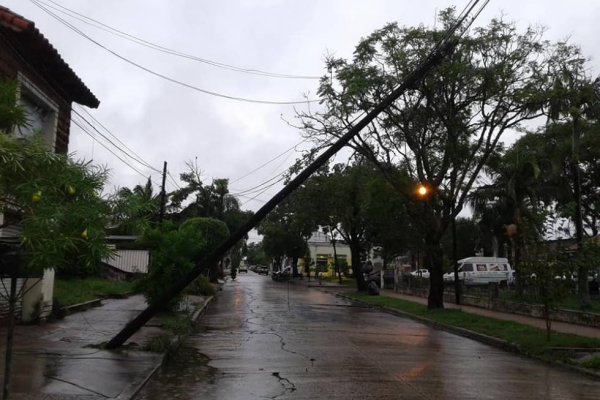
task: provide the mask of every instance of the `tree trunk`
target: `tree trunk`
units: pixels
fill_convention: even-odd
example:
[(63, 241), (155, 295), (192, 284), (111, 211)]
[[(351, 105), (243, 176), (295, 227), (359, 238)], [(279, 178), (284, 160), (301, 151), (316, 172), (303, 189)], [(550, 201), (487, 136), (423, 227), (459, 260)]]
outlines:
[(428, 298), (428, 309), (444, 309), (443, 296), (444, 287), (443, 282), (443, 251), (440, 245), (441, 234), (438, 232), (430, 232), (426, 233), (425, 242), (428, 259), (430, 263), (431, 272), (430, 273), (430, 288)]
[(17, 299), (16, 293), (17, 279), (14, 271), (11, 275), (11, 285), (9, 299), (9, 310), (8, 317), (6, 347), (4, 371), (3, 400), (9, 400), (9, 391), (11, 370), (12, 354), (14, 332), (16, 303)]
[[(575, 224), (576, 232), (577, 252), (581, 253), (583, 245), (583, 225), (582, 210), (581, 189), (579, 163), (579, 147), (580, 137), (579, 122), (578, 118), (574, 117), (572, 125), (572, 159), (571, 166), (573, 177), (573, 188), (575, 200)], [(578, 269), (578, 290), (581, 308), (584, 310), (590, 308), (590, 299), (587, 279), (588, 271), (587, 265), (581, 263)]]
[(352, 242), (351, 241), (350, 246), (352, 261), (352, 266), (353, 272), (356, 282), (358, 291), (366, 291), (367, 288), (366, 285), (362, 269), (361, 260), (361, 252), (360, 245)]
[(292, 259), (292, 276), (294, 277), (298, 277), (298, 258), (297, 256), (293, 256)]
[(338, 275), (339, 284), (341, 285), (342, 283), (342, 276), (341, 269), (338, 262), (336, 246), (336, 240), (334, 239), (332, 239), (332, 243), (334, 259), (334, 268)]

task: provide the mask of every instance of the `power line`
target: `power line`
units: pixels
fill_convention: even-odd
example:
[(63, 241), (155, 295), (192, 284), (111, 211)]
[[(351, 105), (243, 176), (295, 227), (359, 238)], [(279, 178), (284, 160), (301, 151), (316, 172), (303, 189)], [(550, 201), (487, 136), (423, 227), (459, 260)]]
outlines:
[(231, 183), (234, 183), (243, 179), (247, 177), (257, 171), (261, 169), (272, 162), (283, 156), (289, 152), (296, 149), (299, 145), (309, 140), (310, 139), (304, 139), (288, 149), (269, 160), (250, 171), (244, 175), (232, 181)]
[(169, 171), (167, 171), (168, 176), (171, 180), (171, 181), (177, 188), (181, 190), (182, 188), (178, 183), (176, 179), (173, 177)]
[(279, 105), (289, 105), (313, 103), (320, 101), (315, 99), (308, 99), (301, 101), (276, 101), (255, 99), (233, 96), (220, 93), (208, 90), (165, 75), (131, 60), (112, 50), (89, 36), (76, 27), (46, 8), (36, 0), (29, 0), (35, 5), (43, 11), (73, 31), (121, 60), (146, 72), (170, 82), (199, 92), (213, 96), (236, 101), (258, 104)]
[(121, 145), (126, 149), (127, 149), (129, 153), (133, 154), (133, 156), (128, 156), (148, 168), (156, 172), (161, 173), (161, 171), (151, 165), (147, 162), (138, 154), (128, 146), (115, 135), (103, 124), (88, 111), (84, 107), (78, 106), (79, 110), (83, 112), (104, 130), (107, 134), (113, 138)]
[[(156, 172), (161, 173), (161, 171), (152, 166), (148, 163), (141, 159), (132, 155), (120, 147), (114, 142), (104, 134), (93, 124), (86, 118), (76, 110), (74, 108), (73, 111), (74, 115), (76, 115), (86, 123), (99, 135), (116, 149), (122, 153), (123, 155), (145, 167), (150, 169)], [(111, 134), (113, 137), (115, 136)]]
[(143, 177), (147, 179), (148, 177), (126, 161), (121, 157), (113, 151), (104, 143), (96, 138), (94, 134), (87, 130), (87, 129), (83, 124), (76, 120), (77, 119), (72, 118), (73, 123), (75, 123), (80, 129), (103, 147), (118, 159), (124, 164)]
[(140, 45), (155, 50), (168, 54), (200, 62), (216, 67), (238, 72), (274, 78), (301, 79), (319, 80), (320, 76), (285, 74), (269, 72), (257, 69), (246, 68), (220, 62), (188, 54), (174, 49), (159, 45), (110, 26), (98, 20), (89, 17), (83, 14), (63, 6), (56, 2), (51, 0), (47, 0), (50, 4), (40, 0), (35, 0), (45, 6), (91, 26)]
[[(265, 185), (269, 185), (266, 187), (269, 188), (280, 182), (285, 179), (285, 177), (281, 175), (277, 175), (253, 187), (237, 192), (232, 192), (233, 195), (251, 194), (256, 192), (262, 190)], [(275, 181), (273, 180), (278, 179)]]

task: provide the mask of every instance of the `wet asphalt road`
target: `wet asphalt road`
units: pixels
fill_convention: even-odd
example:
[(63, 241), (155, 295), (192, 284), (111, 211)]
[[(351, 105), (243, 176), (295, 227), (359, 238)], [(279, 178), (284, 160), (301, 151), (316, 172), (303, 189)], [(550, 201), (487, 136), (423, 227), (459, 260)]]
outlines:
[(600, 395), (600, 381), (518, 356), (401, 318), (350, 304), (327, 293), (298, 284), (288, 284), (273, 282), (270, 278), (249, 273), (226, 285), (200, 322), (197, 332), (191, 336), (177, 359), (157, 373), (136, 398), (145, 400), (182, 399), (438, 399), (598, 399)]

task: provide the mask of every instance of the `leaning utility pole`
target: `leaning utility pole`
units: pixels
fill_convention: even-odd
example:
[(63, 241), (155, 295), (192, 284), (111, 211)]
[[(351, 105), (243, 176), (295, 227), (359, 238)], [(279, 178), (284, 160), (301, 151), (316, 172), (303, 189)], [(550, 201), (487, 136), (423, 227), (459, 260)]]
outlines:
[(237, 242), (266, 217), (268, 213), (272, 210), (322, 166), (383, 111), (401, 96), (406, 90), (416, 87), (432, 68), (440, 63), (445, 57), (453, 52), (458, 42), (458, 38), (469, 26), (489, 1), (487, 0), (475, 15), (468, 23), (463, 25), (467, 17), (479, 1), (471, 2), (461, 17), (419, 66), (412, 72), (408, 74), (400, 85), (361, 119), (345, 134), (320, 155), (308, 166), (275, 195), (242, 226), (232, 234), (214, 250), (196, 263), (195, 267), (166, 291), (135, 318), (131, 321), (114, 337), (106, 344), (106, 348), (113, 349), (120, 346), (159, 311), (160, 305), (165, 304), (184, 289), (195, 279), (199, 276), (205, 266), (214, 264)]

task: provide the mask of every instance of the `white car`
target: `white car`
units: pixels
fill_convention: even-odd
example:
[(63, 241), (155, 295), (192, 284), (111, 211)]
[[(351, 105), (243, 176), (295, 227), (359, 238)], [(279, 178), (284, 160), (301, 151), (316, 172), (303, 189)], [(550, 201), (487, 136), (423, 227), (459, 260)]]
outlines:
[(419, 270), (412, 271), (410, 274), (415, 277), (424, 278), (428, 279), (430, 277), (430, 273), (428, 269), (417, 269)]
[[(513, 283), (514, 278), (511, 266), (506, 258), (484, 257), (470, 257), (458, 261), (458, 279), (466, 285), (482, 285), (490, 283), (509, 284)], [(444, 282), (454, 282), (454, 272), (451, 271), (443, 275)]]

